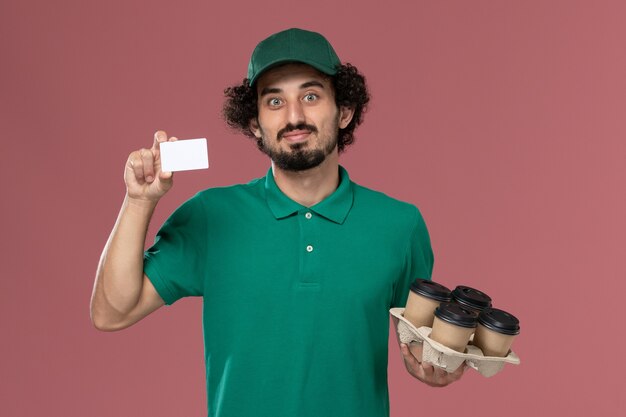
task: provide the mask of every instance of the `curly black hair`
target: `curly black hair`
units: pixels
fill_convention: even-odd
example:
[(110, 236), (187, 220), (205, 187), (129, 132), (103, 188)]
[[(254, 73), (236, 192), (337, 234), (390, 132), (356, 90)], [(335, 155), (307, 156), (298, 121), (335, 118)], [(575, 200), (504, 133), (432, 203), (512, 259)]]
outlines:
[[(339, 130), (338, 139), (338, 151), (343, 152), (346, 147), (355, 141), (354, 130), (362, 123), (365, 110), (370, 98), (364, 76), (358, 72), (357, 68), (348, 63), (337, 67), (337, 73), (331, 77), (335, 95), (335, 101), (338, 107), (347, 107), (354, 108), (354, 114), (348, 126)], [(230, 127), (239, 131), (250, 138), (256, 139), (249, 127), (250, 121), (258, 116), (257, 98), (257, 92), (250, 84), (249, 79), (245, 78), (240, 85), (229, 87), (224, 90), (226, 100), (223, 106), (222, 113), (226, 122)], [(257, 145), (262, 146), (260, 139), (257, 139)]]

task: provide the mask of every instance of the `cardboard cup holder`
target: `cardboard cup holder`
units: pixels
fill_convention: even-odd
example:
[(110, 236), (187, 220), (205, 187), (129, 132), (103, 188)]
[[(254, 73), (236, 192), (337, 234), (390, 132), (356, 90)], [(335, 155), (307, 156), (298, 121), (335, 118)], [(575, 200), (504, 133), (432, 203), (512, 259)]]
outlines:
[(400, 342), (408, 344), (413, 343), (421, 343), (423, 346), (422, 360), (441, 368), (451, 373), (464, 363), (476, 370), (482, 375), (486, 377), (490, 377), (500, 372), (506, 363), (520, 365), (520, 358), (511, 350), (506, 357), (500, 357), (484, 356), (482, 350), (471, 344), (472, 338), (464, 353), (458, 352), (443, 345), (429, 338), (432, 328), (425, 326), (417, 328), (403, 317), (404, 308), (391, 308), (390, 313)]

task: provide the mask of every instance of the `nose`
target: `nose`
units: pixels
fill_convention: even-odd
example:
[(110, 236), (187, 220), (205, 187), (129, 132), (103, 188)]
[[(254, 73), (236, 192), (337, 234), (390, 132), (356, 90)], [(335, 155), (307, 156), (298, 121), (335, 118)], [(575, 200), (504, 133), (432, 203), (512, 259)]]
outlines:
[(291, 125), (296, 126), (305, 122), (305, 117), (302, 104), (299, 100), (295, 100), (288, 103), (287, 108), (287, 118), (288, 118), (287, 122)]

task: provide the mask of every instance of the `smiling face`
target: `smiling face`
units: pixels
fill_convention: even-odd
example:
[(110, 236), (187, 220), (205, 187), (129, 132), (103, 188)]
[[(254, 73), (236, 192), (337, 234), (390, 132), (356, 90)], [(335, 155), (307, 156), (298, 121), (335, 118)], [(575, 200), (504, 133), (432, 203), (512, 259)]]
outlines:
[(267, 71), (257, 80), (258, 108), (258, 119), (251, 122), (250, 127), (255, 136), (260, 140), (260, 147), (271, 159), (277, 167), (290, 171), (300, 171), (314, 168), (320, 164), (330, 155), (337, 152), (337, 138), (339, 128), (345, 128), (351, 120), (353, 112), (350, 108), (338, 108), (335, 102), (333, 86), (330, 78), (307, 65), (301, 64), (286, 64)]

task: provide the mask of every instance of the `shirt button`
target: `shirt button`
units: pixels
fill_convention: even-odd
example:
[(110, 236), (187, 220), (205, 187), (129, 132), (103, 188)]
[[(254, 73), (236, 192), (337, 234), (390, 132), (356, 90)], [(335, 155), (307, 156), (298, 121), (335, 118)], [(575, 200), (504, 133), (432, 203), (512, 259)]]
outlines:
[(306, 220), (307, 219), (311, 219), (312, 218), (312, 214), (309, 212), (308, 211), (305, 215)]
[(306, 247), (307, 252), (312, 252), (313, 250), (313, 246), (309, 245)]

